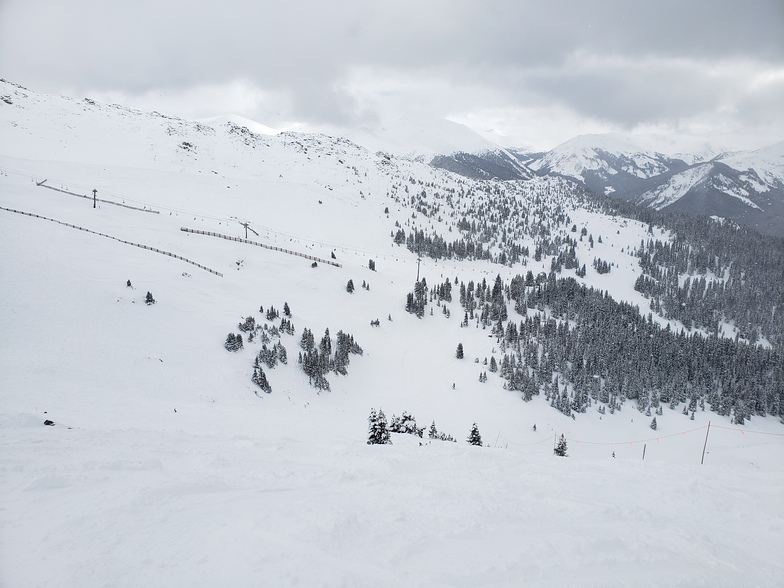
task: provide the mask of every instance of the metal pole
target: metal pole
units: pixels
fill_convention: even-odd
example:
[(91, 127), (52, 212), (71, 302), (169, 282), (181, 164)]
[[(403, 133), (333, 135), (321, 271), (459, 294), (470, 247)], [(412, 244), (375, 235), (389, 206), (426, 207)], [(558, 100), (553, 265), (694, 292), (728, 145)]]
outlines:
[(643, 461), (645, 457), (646, 447), (647, 449), (647, 444), (644, 444), (644, 446), (642, 455), (642, 459)]
[(709, 420), (707, 427), (706, 436), (702, 454), (701, 465), (705, 464), (704, 463), (704, 458), (707, 445), (708, 437), (710, 429), (710, 422)]
[(97, 188), (93, 190), (94, 198), (94, 210), (96, 207), (97, 190)]
[(416, 281), (419, 282), (420, 266), (421, 258), (418, 258), (417, 261), (417, 277)]

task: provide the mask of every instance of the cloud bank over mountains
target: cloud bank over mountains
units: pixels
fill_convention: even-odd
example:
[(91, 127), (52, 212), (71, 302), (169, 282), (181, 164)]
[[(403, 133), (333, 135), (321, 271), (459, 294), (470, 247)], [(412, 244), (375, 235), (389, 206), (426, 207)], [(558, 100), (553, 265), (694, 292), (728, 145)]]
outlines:
[(462, 1), (368, 3), (350, 0), (327, 3), (297, 0), (283, 4), (226, 0), (216, 7), (178, 1), (121, 3), (75, 0), (71, 2), (6, 0), (0, 8), (0, 70), (2, 76), (40, 91), (94, 97), (197, 119), (232, 112), (277, 128), (314, 127), (325, 124), (349, 127), (378, 124), (392, 116), (448, 118), (482, 132), (497, 131), (519, 143), (549, 148), (578, 134), (611, 131), (673, 133), (705, 137), (728, 137), (740, 148), (760, 147), (784, 136), (784, 6), (777, 0), (632, 3), (617, 0), (589, 3), (565, 1), (546, 4), (503, 0), (484, 4)]

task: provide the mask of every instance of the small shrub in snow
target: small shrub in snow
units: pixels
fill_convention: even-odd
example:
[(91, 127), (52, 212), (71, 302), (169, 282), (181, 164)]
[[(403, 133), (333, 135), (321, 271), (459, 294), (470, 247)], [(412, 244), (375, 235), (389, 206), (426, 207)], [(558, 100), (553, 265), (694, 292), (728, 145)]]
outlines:
[(146, 295), (145, 302), (147, 305), (151, 305), (156, 303), (156, 302), (152, 294), (148, 291)]

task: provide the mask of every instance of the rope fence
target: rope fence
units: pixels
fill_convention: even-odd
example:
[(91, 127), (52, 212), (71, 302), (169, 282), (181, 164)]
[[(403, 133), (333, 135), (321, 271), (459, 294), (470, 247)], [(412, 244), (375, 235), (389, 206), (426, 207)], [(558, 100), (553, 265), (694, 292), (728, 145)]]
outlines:
[(298, 252), (275, 246), (266, 245), (258, 242), (243, 238), (230, 236), (219, 233), (204, 231), (182, 227), (180, 231), (196, 234), (210, 236), (220, 238), (231, 241), (239, 242), (254, 245), (266, 249), (300, 257), (314, 261), (338, 267), (343, 267), (339, 263), (321, 258)]
[[(584, 445), (622, 447), (661, 441), (661, 440), (678, 437), (683, 437), (688, 434), (700, 431), (706, 431), (706, 435), (710, 429), (721, 429), (738, 433), (744, 436), (749, 435), (757, 435), (777, 437), (784, 437), (784, 433), (776, 433), (717, 425), (711, 424), (670, 434), (641, 439), (637, 439), (620, 441), (590, 441), (563, 436), (567, 442)], [(559, 436), (557, 433), (553, 433), (534, 442), (520, 443), (510, 440), (499, 432), (498, 437), (498, 441), (502, 441), (508, 445), (512, 445), (518, 447), (528, 447), (541, 444), (546, 442), (555, 445)], [(706, 436), (706, 447), (707, 445), (707, 434)]]
[[(133, 210), (152, 213), (156, 214), (160, 214), (159, 211), (146, 208), (140, 208), (121, 203), (98, 198), (95, 198), (95, 201), (126, 208)], [(87, 195), (77, 193), (44, 184), (47, 180), (46, 179), (41, 182), (36, 182), (37, 186), (45, 188), (78, 197), (90, 200), (94, 199)]]
[(49, 221), (71, 228), (100, 236), (117, 241), (121, 243), (157, 253), (183, 261), (198, 268), (223, 278), (223, 274), (196, 262), (176, 254), (149, 246), (128, 241), (106, 234), (98, 232), (75, 225), (32, 213), (3, 207), (0, 207), (1, 210)]

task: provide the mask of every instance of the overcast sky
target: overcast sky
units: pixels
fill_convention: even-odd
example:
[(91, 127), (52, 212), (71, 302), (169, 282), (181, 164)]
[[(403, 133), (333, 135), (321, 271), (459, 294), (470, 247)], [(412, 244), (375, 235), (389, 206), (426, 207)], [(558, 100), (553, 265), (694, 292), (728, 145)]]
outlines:
[(229, 0), (211, 3), (192, 0), (0, 0), (0, 76), (36, 91), (94, 98), (192, 119), (233, 112), (277, 128), (329, 124), (352, 126), (376, 123), (400, 116), (449, 118), (478, 130), (496, 129), (516, 143), (548, 148), (578, 134), (607, 131), (676, 133), (716, 139), (744, 149), (784, 139), (784, 0), (620, 0), (616, 1), (438, 0), (289, 0), (280, 2)]

